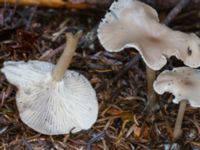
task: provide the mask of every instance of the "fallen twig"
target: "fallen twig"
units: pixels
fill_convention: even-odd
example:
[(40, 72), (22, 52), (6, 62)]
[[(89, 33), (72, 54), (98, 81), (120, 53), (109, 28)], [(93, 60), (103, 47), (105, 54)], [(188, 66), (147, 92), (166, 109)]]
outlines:
[(89, 141), (87, 144), (87, 146), (86, 150), (91, 150), (91, 145), (95, 142), (100, 140), (105, 137), (105, 132), (101, 132), (103, 133), (100, 133), (95, 136), (91, 139)]
[[(12, 4), (17, 5), (15, 4), (24, 5), (33, 5), (45, 7), (57, 8), (61, 8), (76, 9), (87, 9), (92, 7), (93, 6), (86, 3), (75, 3), (69, 2), (62, 0), (6, 0), (6, 3)], [(5, 0), (0, 0), (0, 3), (3, 4), (5, 3)]]
[(163, 23), (166, 25), (169, 25), (174, 18), (175, 18), (177, 14), (181, 12), (181, 10), (187, 6), (191, 0), (180, 0), (178, 4), (171, 10), (173, 11), (170, 11), (170, 12), (166, 18)]

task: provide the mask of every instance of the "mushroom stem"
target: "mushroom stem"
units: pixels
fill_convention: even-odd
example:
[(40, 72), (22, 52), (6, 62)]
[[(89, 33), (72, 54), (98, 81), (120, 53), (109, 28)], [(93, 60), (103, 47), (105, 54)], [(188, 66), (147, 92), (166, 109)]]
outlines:
[(179, 107), (178, 114), (175, 125), (173, 135), (173, 140), (175, 141), (176, 140), (181, 136), (182, 132), (181, 127), (182, 127), (182, 123), (186, 107), (187, 103), (187, 100), (182, 100), (180, 103)]
[(156, 78), (156, 71), (155, 71), (151, 69), (147, 66), (146, 65), (146, 69), (147, 83), (147, 91), (148, 105), (150, 109), (150, 110), (154, 111), (155, 110), (159, 108), (157, 107), (159, 107), (157, 103), (157, 99), (156, 94), (153, 89), (153, 83)]
[(52, 77), (54, 81), (59, 81), (63, 79), (66, 69), (68, 68), (75, 51), (77, 47), (78, 40), (79, 40), (81, 36), (81, 32), (79, 32), (74, 35), (71, 33), (67, 33), (66, 35), (67, 43), (65, 48), (54, 69), (53, 68)]

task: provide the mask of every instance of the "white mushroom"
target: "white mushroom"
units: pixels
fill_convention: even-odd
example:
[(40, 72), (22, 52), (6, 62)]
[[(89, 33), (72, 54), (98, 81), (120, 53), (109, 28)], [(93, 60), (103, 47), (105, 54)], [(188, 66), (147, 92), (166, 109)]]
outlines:
[(98, 105), (97, 101), (96, 94), (89, 81), (82, 75), (77, 72), (69, 70), (65, 71), (69, 64), (76, 48), (79, 36), (68, 33), (67, 36), (68, 41), (67, 46), (58, 62), (56, 66), (52, 64), (47, 62), (37, 61), (30, 61), (26, 62), (20, 61), (19, 62), (9, 61), (4, 63), (4, 67), (0, 70), (3, 72), (10, 83), (18, 87), (17, 98), (16, 96), (17, 105), (21, 119), (23, 122), (36, 131), (45, 134), (52, 135), (65, 134), (70, 132), (75, 133), (83, 129), (89, 129), (95, 122), (97, 118), (98, 110)]
[(160, 70), (167, 62), (167, 58), (174, 56), (181, 60), (188, 66), (192, 67), (196, 67), (200, 66), (200, 39), (194, 34), (188, 34), (178, 31), (174, 31), (166, 26), (160, 23), (157, 12), (149, 6), (139, 1), (135, 0), (118, 0), (111, 5), (110, 10), (100, 24), (98, 30), (98, 37), (101, 43), (107, 51), (114, 52), (118, 52), (126, 48), (134, 47), (141, 55), (148, 67), (154, 70)]
[(179, 110), (174, 130), (174, 140), (177, 140), (180, 136), (182, 132), (181, 129), (182, 122), (187, 102), (188, 101), (191, 106), (196, 107), (200, 107), (200, 80), (200, 70), (194, 69), (187, 67), (178, 67), (180, 68), (175, 68), (171, 71), (167, 70), (162, 72), (157, 78), (154, 82), (153, 86), (155, 91), (159, 94), (164, 94), (162, 93), (168, 92), (172, 93), (174, 96), (173, 102), (177, 104), (178, 103), (180, 102)]
[(167, 70), (162, 72), (157, 78), (154, 82), (154, 89), (158, 94), (162, 94), (166, 92), (168, 92), (172, 93), (175, 97), (173, 100), (174, 103), (178, 104), (181, 100), (186, 99), (188, 100), (191, 106), (196, 107), (200, 107), (200, 92), (197, 91), (200, 91), (200, 70), (194, 69), (187, 67), (177, 67), (179, 68), (175, 68), (171, 71)]

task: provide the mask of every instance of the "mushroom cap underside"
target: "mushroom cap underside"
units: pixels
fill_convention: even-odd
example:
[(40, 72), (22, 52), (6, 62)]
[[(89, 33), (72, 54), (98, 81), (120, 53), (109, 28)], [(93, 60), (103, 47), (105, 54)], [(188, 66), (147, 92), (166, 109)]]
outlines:
[(95, 91), (94, 90), (88, 80), (82, 75), (74, 71), (67, 70), (65, 73), (64, 79), (59, 82), (53, 81), (51, 75), (54, 65), (46, 62), (36, 61), (22, 62), (24, 61), (16, 62), (9, 61), (4, 63), (4, 67), (1, 70), (5, 75), (9, 82), (10, 82), (18, 87), (17, 97), (16, 99), (19, 112), (22, 121), (34, 130), (44, 134), (52, 135), (63, 134), (69, 133), (70, 131), (73, 133), (77, 132), (83, 129), (89, 129), (95, 122), (97, 118), (98, 110), (98, 105)]

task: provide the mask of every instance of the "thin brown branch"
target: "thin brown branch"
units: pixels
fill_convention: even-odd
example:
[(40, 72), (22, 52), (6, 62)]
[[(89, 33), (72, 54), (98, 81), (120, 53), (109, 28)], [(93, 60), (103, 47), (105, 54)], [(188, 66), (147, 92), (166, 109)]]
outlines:
[[(44, 7), (59, 8), (76, 9), (87, 9), (91, 7), (92, 6), (86, 3), (75, 3), (69, 2), (62, 0), (6, 0), (6, 4), (7, 3), (15, 5), (17, 4), (22, 5), (34, 5)], [(5, 0), (0, 0), (0, 3), (3, 4), (5, 3)]]
[(187, 6), (191, 0), (180, 0), (178, 4), (173, 8), (167, 16), (163, 23), (166, 25), (169, 25), (173, 19), (177, 16), (177, 14), (181, 12), (181, 10)]

